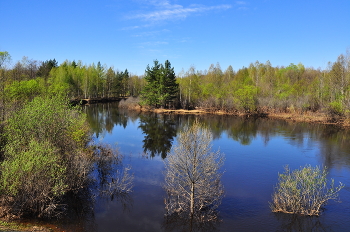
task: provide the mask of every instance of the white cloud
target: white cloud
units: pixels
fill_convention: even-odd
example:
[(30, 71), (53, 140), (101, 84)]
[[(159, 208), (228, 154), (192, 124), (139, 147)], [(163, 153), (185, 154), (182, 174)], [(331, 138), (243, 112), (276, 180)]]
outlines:
[(186, 18), (192, 14), (215, 10), (226, 10), (232, 7), (231, 5), (204, 6), (202, 5), (190, 5), (189, 7), (185, 7), (181, 5), (176, 4), (172, 4), (167, 0), (161, 0), (156, 1), (152, 0), (147, 2), (156, 8), (150, 12), (140, 13), (127, 17), (130, 19), (141, 19), (147, 21), (155, 22), (167, 20), (182, 19)]
[(247, 3), (244, 1), (236, 1), (236, 4), (239, 5), (245, 5)]
[(169, 43), (165, 41), (153, 41), (151, 42), (145, 42), (141, 43), (141, 45), (148, 46), (153, 46), (166, 45)]

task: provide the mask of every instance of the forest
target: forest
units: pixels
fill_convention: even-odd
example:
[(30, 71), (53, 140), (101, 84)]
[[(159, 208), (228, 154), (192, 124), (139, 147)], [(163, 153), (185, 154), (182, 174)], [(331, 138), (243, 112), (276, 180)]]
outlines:
[[(177, 85), (175, 104), (160, 104), (155, 107), (173, 107), (187, 109), (201, 108), (212, 111), (223, 111), (229, 113), (240, 112), (252, 114), (258, 113), (285, 112), (303, 114), (307, 112), (322, 113), (332, 118), (350, 118), (350, 49), (343, 54), (339, 54), (337, 61), (329, 62), (325, 70), (306, 67), (301, 63), (297, 64), (292, 63), (286, 67), (282, 66), (273, 66), (268, 60), (264, 63), (257, 61), (237, 70), (233, 69), (231, 65), (223, 70), (219, 63), (210, 65), (207, 71), (197, 70), (193, 65), (186, 71), (182, 70), (175, 78)], [(155, 59), (153, 68), (147, 68), (143, 76), (132, 75), (127, 69), (123, 71), (100, 64), (85, 64), (81, 61), (65, 61), (59, 65), (54, 58), (43, 62), (24, 57), (12, 65), (4, 65), (6, 59), (2, 58), (0, 81), (1, 86), (0, 93), (2, 113), (2, 118), (6, 117), (5, 113), (19, 103), (39, 95), (58, 95), (67, 97), (71, 99), (96, 98), (115, 98), (133, 96), (141, 96), (145, 89), (160, 88), (156, 86), (148, 86), (148, 74), (151, 69), (157, 68), (160, 64)], [(168, 68), (175, 75), (168, 60)]]

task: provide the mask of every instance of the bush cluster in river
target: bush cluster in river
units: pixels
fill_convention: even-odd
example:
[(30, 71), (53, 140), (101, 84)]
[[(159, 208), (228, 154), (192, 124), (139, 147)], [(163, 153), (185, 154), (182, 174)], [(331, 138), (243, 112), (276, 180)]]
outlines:
[(320, 214), (322, 207), (326, 205), (329, 200), (338, 198), (338, 192), (345, 186), (341, 183), (336, 188), (333, 178), (329, 184), (326, 177), (328, 173), (325, 167), (322, 171), (318, 166), (314, 168), (307, 164), (305, 167), (291, 171), (287, 165), (285, 168), (285, 173), (279, 175), (279, 181), (272, 198), (273, 202), (270, 205), (272, 212), (278, 212), (307, 215), (311, 216)]

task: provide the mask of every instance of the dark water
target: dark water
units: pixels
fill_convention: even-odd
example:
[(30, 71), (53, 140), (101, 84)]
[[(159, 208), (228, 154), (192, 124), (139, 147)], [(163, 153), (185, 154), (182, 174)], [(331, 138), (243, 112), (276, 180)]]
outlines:
[[(141, 114), (134, 112), (118, 110), (115, 104), (96, 104), (85, 107), (96, 140), (118, 146), (120, 151), (124, 154), (123, 166), (130, 165), (134, 174), (133, 192), (122, 196), (106, 197), (98, 196), (93, 202), (87, 203), (89, 210), (79, 212), (80, 216), (59, 226), (66, 230), (78, 231), (187, 231), (187, 222), (175, 221), (168, 223), (164, 217), (165, 209), (164, 201), (165, 193), (162, 187), (164, 183), (163, 161), (172, 145), (176, 144), (176, 135), (183, 126), (198, 119), (213, 131), (213, 150), (220, 149), (225, 155), (224, 173), (222, 180), (225, 190), (225, 196), (219, 209), (220, 222), (204, 226), (201, 231), (350, 231), (350, 131), (327, 125), (297, 123), (260, 118), (245, 118), (229, 116), (207, 115), (171, 115)], [(283, 173), (285, 164), (294, 169), (307, 164), (327, 166), (329, 170), (329, 177), (346, 184), (340, 193), (340, 202), (330, 201), (320, 217), (297, 217), (290, 215), (272, 213), (268, 205), (278, 178), (278, 173)]]

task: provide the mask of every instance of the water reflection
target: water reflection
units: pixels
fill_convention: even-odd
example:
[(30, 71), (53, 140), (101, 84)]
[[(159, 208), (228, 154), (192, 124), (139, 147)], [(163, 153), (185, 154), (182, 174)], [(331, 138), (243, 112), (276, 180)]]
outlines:
[[(348, 177), (350, 158), (349, 130), (345, 130), (333, 125), (309, 124), (263, 118), (249, 118), (219, 115), (172, 115), (142, 114), (132, 111), (119, 110), (115, 107), (107, 104), (97, 104), (88, 106), (87, 112), (94, 131), (100, 138), (105, 136), (106, 141), (122, 141), (119, 146), (131, 154), (126, 161), (132, 164), (135, 175), (135, 185), (134, 192), (124, 199), (122, 195), (108, 193), (111, 177), (96, 170), (96, 174), (100, 179), (106, 194), (98, 195), (98, 210), (86, 215), (89, 220), (95, 220), (98, 225), (97, 231), (115, 231), (115, 227), (121, 230), (148, 231), (229, 231), (233, 229), (240, 231), (252, 231), (261, 229), (261, 231), (327, 231), (331, 229), (348, 227), (349, 203), (349, 191), (344, 191), (340, 197), (343, 203), (335, 205), (329, 205), (325, 214), (317, 218), (305, 217), (299, 218), (292, 215), (276, 214), (271, 213), (268, 205), (278, 172), (282, 170), (285, 163), (296, 166), (308, 164), (326, 166), (333, 171), (332, 176), (348, 185)], [(215, 146), (220, 146), (226, 154), (226, 160), (224, 166), (226, 171), (222, 178), (227, 193), (219, 209), (222, 222), (204, 222), (192, 220), (188, 217), (180, 217), (177, 213), (165, 217), (164, 200), (165, 193), (162, 187), (164, 179), (164, 167), (161, 158), (165, 158), (176, 137), (176, 133), (184, 127), (192, 124), (197, 119), (212, 131)], [(143, 150), (155, 159), (142, 159), (139, 155)], [(93, 228), (95, 222), (87, 221), (80, 223)], [(332, 167), (342, 167), (342, 172), (336, 172)], [(342, 223), (334, 226), (340, 218)], [(114, 202), (120, 201), (122, 207)]]
[(93, 132), (98, 137), (107, 133), (111, 133), (114, 126), (121, 126), (125, 128), (130, 120), (134, 122), (139, 120), (139, 127), (142, 131), (144, 135), (143, 146), (144, 151), (152, 157), (159, 155), (164, 159), (171, 146), (177, 131), (187, 125), (190, 125), (197, 119), (209, 127), (212, 131), (214, 139), (220, 139), (224, 132), (230, 138), (238, 142), (243, 145), (250, 145), (252, 141), (258, 137), (262, 137), (266, 146), (272, 137), (281, 136), (290, 144), (299, 147), (311, 147), (316, 143), (321, 143), (321, 158), (324, 165), (330, 168), (340, 163), (345, 163), (350, 166), (350, 143), (348, 142), (350, 138), (350, 130), (343, 129), (334, 125), (313, 124), (305, 123), (296, 123), (291, 121), (277, 120), (273, 120), (265, 118), (238, 117), (223, 115), (163, 115), (151, 113), (144, 114), (134, 111), (129, 111), (117, 108), (117, 103), (107, 103), (103, 104), (93, 104), (84, 107), (87, 114), (89, 123)]
[(164, 115), (152, 113), (147, 113), (149, 114), (144, 114), (140, 115), (140, 122), (139, 127), (144, 135), (143, 146), (144, 152), (152, 157), (156, 155), (160, 155), (164, 159), (169, 151), (172, 145), (175, 136), (177, 131), (175, 122), (174, 115)]
[(316, 145), (321, 144), (320, 149), (320, 157), (324, 166), (331, 168), (338, 165), (350, 165), (350, 143), (348, 142), (350, 139), (350, 130), (345, 129), (334, 125), (315, 124), (305, 123), (298, 123), (289, 121), (277, 120), (273, 120), (265, 118), (248, 118), (240, 117), (218, 116), (202, 116), (201, 120), (214, 131), (214, 138), (220, 138), (222, 133), (226, 133), (228, 137), (238, 142), (243, 145), (249, 145), (252, 141), (258, 137), (261, 137), (266, 145), (267, 145), (272, 137), (277, 137), (281, 136), (290, 144), (299, 148), (310, 149)]
[(330, 228), (323, 226), (321, 222), (319, 217), (309, 216), (303, 216), (287, 214), (280, 213), (276, 213), (275, 215), (276, 219), (280, 222), (280, 230), (277, 231), (281, 231), (290, 232), (298, 231), (302, 231), (319, 232), (330, 231)]
[(89, 177), (90, 181), (88, 186), (76, 192), (66, 195), (67, 209), (66, 213), (60, 220), (55, 222), (59, 228), (65, 231), (98, 231), (98, 227), (95, 216), (96, 202), (107, 202), (108, 205), (113, 201), (121, 204), (124, 211), (132, 209), (132, 198), (130, 194), (133, 187), (133, 175), (130, 171), (131, 167), (123, 165), (123, 156), (119, 153), (118, 149), (114, 148), (107, 144), (95, 144), (94, 165)]
[(106, 132), (111, 133), (115, 125), (119, 125), (126, 128), (129, 119), (133, 121), (138, 118), (139, 113), (135, 111), (128, 111), (124, 109), (118, 109), (118, 102), (114, 103), (106, 103), (87, 105), (83, 106), (84, 111), (87, 115), (87, 120), (90, 126), (92, 131), (98, 139), (102, 133), (103, 136)]
[(189, 217), (184, 217), (174, 214), (172, 215), (167, 215), (164, 219), (164, 223), (163, 225), (164, 231), (171, 232), (176, 232), (180, 231), (187, 232), (212, 232), (219, 231), (220, 221), (206, 221), (196, 220)]

